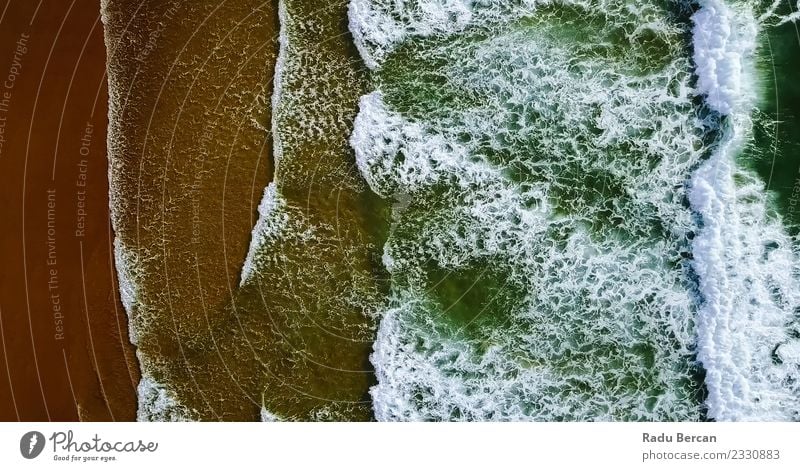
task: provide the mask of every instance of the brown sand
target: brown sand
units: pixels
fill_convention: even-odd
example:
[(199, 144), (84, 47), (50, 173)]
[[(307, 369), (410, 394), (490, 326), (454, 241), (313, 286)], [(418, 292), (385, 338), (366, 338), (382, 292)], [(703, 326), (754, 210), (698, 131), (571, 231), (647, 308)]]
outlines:
[[(106, 147), (107, 95), (103, 33), (98, 1), (10, 1), (0, 6), (0, 128), (0, 202), (0, 217), (3, 226), (0, 250), (0, 420), (132, 420), (135, 415), (138, 373), (127, 331), (127, 320), (117, 294), (111, 244), (113, 240), (109, 221)], [(6, 84), (10, 74), (15, 78)]]
[(382, 301), (380, 246), (375, 227), (383, 227), (380, 217), (368, 218), (364, 210), (376, 204), (359, 175), (348, 142), (359, 99), (366, 86), (366, 73), (349, 38), (346, 0), (296, 0), (284, 2), (288, 42), (275, 121), (281, 151), (274, 183), (285, 204), (286, 228), (259, 249), (256, 274), (239, 287), (241, 269), (247, 253), (261, 195), (272, 176), (271, 99), (273, 95), (273, 71), (278, 53), (278, 1), (230, 0), (163, 1), (107, 0), (105, 14), (107, 41), (122, 44), (109, 58), (111, 93), (111, 168), (113, 217), (125, 258), (122, 270), (136, 291), (131, 314), (144, 376), (164, 388), (144, 393), (142, 419), (255, 420), (262, 407), (279, 418), (301, 420), (368, 420), (373, 416), (367, 390), (375, 379), (368, 358), (374, 338), (375, 312)]
[[(105, 6), (106, 35), (110, 53), (109, 72), (112, 93), (111, 152), (113, 205), (120, 210), (115, 219), (117, 234), (127, 253), (139, 257), (130, 266), (139, 274), (131, 278), (137, 289), (133, 323), (148, 371), (158, 369), (152, 362), (182, 371), (190, 365), (216, 374), (221, 392), (215, 403), (242, 394), (233, 382), (207, 333), (226, 320), (219, 314), (238, 286), (240, 269), (247, 253), (259, 199), (271, 175), (270, 99), (277, 48), (278, 19), (275, 1), (249, 0), (162, 1), (108, 0)], [(257, 417), (259, 397), (251, 397), (247, 409), (235, 415), (209, 414), (206, 418), (242, 418)], [(189, 384), (190, 393), (202, 406), (207, 388)], [(196, 347), (211, 354), (210, 360), (193, 361), (189, 350)]]

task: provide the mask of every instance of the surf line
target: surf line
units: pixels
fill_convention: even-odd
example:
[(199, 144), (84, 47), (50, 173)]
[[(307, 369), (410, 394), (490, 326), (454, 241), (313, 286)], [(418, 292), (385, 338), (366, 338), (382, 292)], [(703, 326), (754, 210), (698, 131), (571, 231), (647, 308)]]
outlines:
[(799, 374), (791, 358), (798, 341), (787, 339), (786, 328), (793, 318), (792, 307), (797, 305), (797, 281), (790, 272), (796, 264), (791, 241), (781, 223), (768, 219), (766, 192), (763, 182), (735, 164), (753, 131), (752, 115), (756, 105), (755, 55), (760, 24), (749, 5), (729, 5), (721, 0), (700, 0), (700, 8), (693, 16), (693, 41), (698, 95), (704, 96), (707, 107), (719, 115), (722, 134), (710, 156), (692, 175), (689, 196), (691, 208), (701, 217), (702, 227), (692, 244), (694, 269), (698, 276), (701, 300), (696, 319), (698, 344), (697, 358), (706, 371), (708, 417), (721, 421), (746, 420), (793, 420), (800, 414), (796, 392), (784, 385)]

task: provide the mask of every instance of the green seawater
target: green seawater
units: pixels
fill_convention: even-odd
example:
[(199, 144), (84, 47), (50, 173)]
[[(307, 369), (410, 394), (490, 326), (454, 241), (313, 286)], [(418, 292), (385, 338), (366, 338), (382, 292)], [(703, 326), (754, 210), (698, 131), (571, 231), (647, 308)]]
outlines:
[(356, 128), (356, 134), (377, 133), (376, 143), (360, 144), (370, 163), (362, 169), (377, 192), (396, 202), (386, 249), (392, 261), (392, 293), (374, 355), (379, 382), (372, 392), (382, 420), (685, 420), (702, 418), (702, 373), (694, 361), (693, 288), (688, 267), (689, 235), (695, 228), (683, 191), (693, 169), (707, 154), (707, 137), (696, 101), (685, 93), (691, 80), (689, 11), (674, 3), (639, 2), (636, 14), (620, 9), (603, 10), (555, 4), (511, 20), (486, 21), (450, 34), (407, 38), (390, 53), (371, 76), (382, 107), (362, 104), (361, 114), (377, 120)]
[(800, 232), (800, 36), (797, 23), (788, 23), (780, 26), (768, 28), (763, 34), (759, 52), (759, 65), (761, 94), (753, 141), (743, 157), (758, 173), (773, 196), (773, 207), (782, 218), (791, 234), (796, 235)]
[[(697, 359), (697, 313), (702, 301), (692, 263), (693, 239), (704, 227), (688, 204), (688, 181), (714, 150), (721, 132), (693, 88), (691, 4), (681, 1), (637, 0), (598, 7), (591, 2), (555, 2), (524, 14), (512, 13), (526, 2), (474, 2), (476, 18), (486, 5), (502, 4), (508, 9), (454, 31), (404, 37), (371, 71), (364, 66), (348, 26), (348, 1), (284, 0), (281, 23), (284, 39), (272, 130), (276, 145), (272, 212), (260, 214), (265, 227), (253, 236), (252, 267), (237, 285), (228, 286), (222, 305), (206, 308), (194, 290), (175, 291), (174, 298), (190, 301), (173, 316), (170, 296), (142, 300), (139, 343), (147, 374), (159, 385), (146, 396), (146, 419), (253, 420), (260, 414), (286, 420), (602, 420), (679, 421), (706, 419), (704, 372)], [(762, 94), (751, 143), (738, 159), (756, 170), (774, 196), (774, 210), (797, 234), (800, 224), (800, 43), (794, 23), (763, 30), (760, 58)], [(420, 0), (406, 3), (398, 21), (408, 21)], [(401, 2), (374, 0), (389, 10)]]

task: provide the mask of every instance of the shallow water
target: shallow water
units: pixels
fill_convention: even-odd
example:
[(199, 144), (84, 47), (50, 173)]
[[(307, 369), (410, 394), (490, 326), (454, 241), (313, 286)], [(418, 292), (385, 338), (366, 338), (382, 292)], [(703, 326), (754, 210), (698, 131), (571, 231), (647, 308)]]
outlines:
[[(116, 159), (112, 161), (119, 266), (145, 379), (140, 387), (140, 419), (455, 420), (793, 420), (800, 412), (796, 241), (793, 234), (797, 136), (794, 131), (795, 24), (775, 26), (788, 11), (765, 14), (770, 2), (672, 1), (597, 2), (352, 0), (326, 4), (290, 0), (251, 11), (239, 3), (223, 16), (209, 15), (213, 27), (223, 31), (239, 13), (250, 19), (248, 33), (229, 42), (212, 32), (206, 41), (222, 46), (221, 63), (237, 63), (247, 56), (232, 45), (261, 38), (245, 76), (230, 80), (219, 70), (197, 79), (204, 94), (184, 104), (171, 98), (193, 68), (192, 50), (210, 46), (190, 39), (185, 58), (179, 46), (197, 25), (170, 30), (149, 54), (165, 54), (178, 73), (118, 57), (111, 67)], [(125, 17), (109, 15), (109, 30), (122, 32)], [(163, 84), (170, 93), (154, 101), (152, 92)], [(208, 114), (209, 93), (223, 103)], [(226, 140), (234, 122), (243, 137)], [(132, 81), (133, 99), (122, 93)]]
[[(367, 391), (373, 377), (367, 358), (372, 342), (383, 274), (379, 258), (382, 206), (359, 179), (347, 141), (364, 82), (364, 71), (345, 35), (346, 3), (285, 1), (279, 5), (243, 2), (164, 6), (178, 10), (121, 13), (122, 3), (111, 1), (106, 13), (111, 31), (127, 37), (126, 22), (148, 25), (152, 41), (129, 39), (131, 51), (116, 56), (110, 70), (116, 93), (113, 103), (116, 145), (112, 169), (119, 261), (145, 381), (140, 384), (140, 420), (257, 419), (262, 410), (281, 419), (330, 420), (364, 420), (372, 417)], [(159, 17), (172, 21), (166, 29), (151, 25)], [(188, 16), (197, 21), (177, 26), (175, 19)], [(143, 66), (131, 59), (147, 53)], [(128, 84), (133, 82), (133, 97), (124, 94)], [(212, 49), (209, 59), (199, 53)], [(152, 50), (137, 48), (153, 43)]]

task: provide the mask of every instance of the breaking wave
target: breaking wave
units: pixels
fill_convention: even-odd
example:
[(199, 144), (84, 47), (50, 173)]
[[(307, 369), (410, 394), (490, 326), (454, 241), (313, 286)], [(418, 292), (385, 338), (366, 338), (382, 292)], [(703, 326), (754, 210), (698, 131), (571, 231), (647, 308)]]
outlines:
[[(414, 2), (412, 11), (398, 15), (396, 2), (358, 2), (351, 4), (351, 27), (368, 64), (372, 63), (376, 91), (363, 97), (351, 141), (361, 172), (375, 193), (395, 200), (392, 228), (383, 259), (392, 276), (392, 299), (383, 316), (372, 359), (379, 381), (372, 391), (378, 420), (688, 420), (702, 417), (700, 372), (695, 361), (694, 300), (688, 249), (697, 224), (686, 202), (686, 182), (707, 151), (708, 133), (692, 101), (692, 70), (684, 38), (690, 24), (657, 3), (639, 2), (636, 9), (614, 5), (602, 10), (577, 2), (538, 5), (531, 2), (480, 3), (451, 1), (455, 14), (439, 14), (440, 2)], [(404, 23), (402, 38), (381, 36), (393, 21)], [(377, 18), (387, 24), (363, 24)]]
[(693, 17), (694, 58), (698, 77), (698, 91), (704, 95), (706, 104), (724, 117), (720, 138), (710, 157), (693, 175), (690, 199), (693, 208), (701, 216), (703, 227), (693, 244), (694, 266), (699, 277), (703, 303), (697, 314), (698, 358), (706, 370), (708, 416), (718, 420), (796, 420), (800, 418), (799, 351), (797, 311), (800, 307), (798, 296), (797, 261), (794, 246), (779, 218), (769, 214), (767, 192), (761, 180), (736, 162), (751, 134), (756, 96), (755, 57), (759, 25), (753, 11), (745, 5), (729, 6), (718, 0), (707, 0)]
[(736, 161), (751, 129), (750, 115), (758, 94), (753, 62), (760, 17), (745, 3), (730, 6), (717, 0), (703, 1), (696, 12), (685, 2), (556, 2), (512, 1), (501, 2), (353, 0), (350, 5), (350, 27), (364, 62), (372, 69), (375, 91), (362, 97), (351, 140), (359, 169), (374, 192), (394, 201), (392, 226), (382, 259), (392, 278), (391, 300), (384, 312), (372, 357), (379, 383), (371, 391), (378, 420), (785, 420), (799, 417), (796, 264), (794, 244), (777, 216), (770, 214), (765, 184)]

